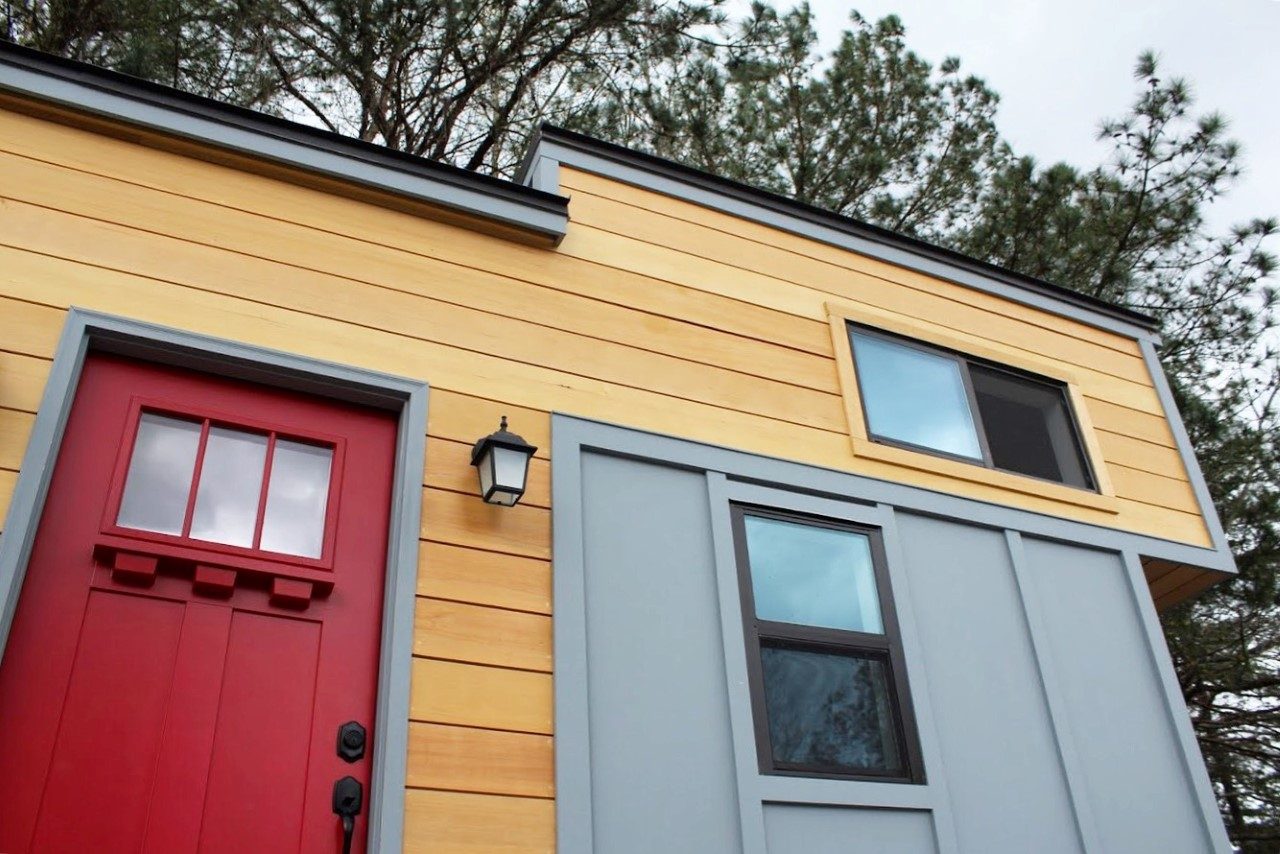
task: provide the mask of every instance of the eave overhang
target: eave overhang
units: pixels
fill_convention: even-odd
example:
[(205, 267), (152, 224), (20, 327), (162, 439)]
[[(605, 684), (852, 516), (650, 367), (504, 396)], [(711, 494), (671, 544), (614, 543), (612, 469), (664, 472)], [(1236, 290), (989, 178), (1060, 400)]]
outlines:
[(82, 63), (62, 59), (0, 40), (0, 92), (174, 137), (377, 191), (459, 214), (462, 218), (495, 223), (536, 243), (555, 245), (564, 237), (568, 220), (567, 199), (554, 194), (399, 152), (377, 145), (216, 101)]

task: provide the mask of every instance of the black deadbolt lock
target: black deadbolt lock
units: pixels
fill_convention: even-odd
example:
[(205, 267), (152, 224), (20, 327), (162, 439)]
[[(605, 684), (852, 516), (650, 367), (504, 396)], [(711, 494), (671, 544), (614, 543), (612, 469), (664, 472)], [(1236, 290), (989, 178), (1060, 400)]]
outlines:
[(355, 721), (350, 721), (341, 725), (338, 732), (337, 755), (348, 763), (356, 762), (364, 757), (366, 742), (366, 730), (361, 724)]

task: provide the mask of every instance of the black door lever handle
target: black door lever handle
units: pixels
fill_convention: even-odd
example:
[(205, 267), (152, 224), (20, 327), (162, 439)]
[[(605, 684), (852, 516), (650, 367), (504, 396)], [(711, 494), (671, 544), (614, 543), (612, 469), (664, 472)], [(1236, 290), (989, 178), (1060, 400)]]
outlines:
[(341, 820), (343, 832), (342, 854), (350, 854), (354, 830), (355, 818), (362, 810), (363, 788), (360, 782), (353, 777), (347, 776), (335, 781), (333, 789), (332, 802), (333, 811)]

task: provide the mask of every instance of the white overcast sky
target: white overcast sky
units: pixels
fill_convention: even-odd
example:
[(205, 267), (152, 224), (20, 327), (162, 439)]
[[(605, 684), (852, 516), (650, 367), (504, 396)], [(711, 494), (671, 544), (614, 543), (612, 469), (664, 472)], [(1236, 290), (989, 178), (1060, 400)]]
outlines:
[(1042, 162), (1065, 160), (1079, 166), (1093, 166), (1106, 152), (1094, 139), (1100, 119), (1122, 114), (1136, 91), (1131, 75), (1138, 54), (1149, 47), (1161, 56), (1163, 76), (1181, 76), (1192, 82), (1199, 109), (1220, 111), (1229, 119), (1231, 134), (1243, 144), (1246, 172), (1233, 192), (1210, 213), (1216, 227), (1258, 216), (1280, 216), (1280, 0), (1078, 0), (1002, 2), (926, 0), (811, 0), (824, 50), (834, 47), (853, 7), (870, 20), (897, 13), (907, 27), (907, 46), (936, 66), (946, 56), (960, 57), (962, 70), (983, 77), (1000, 95), (999, 127), (1018, 152), (1032, 155)]

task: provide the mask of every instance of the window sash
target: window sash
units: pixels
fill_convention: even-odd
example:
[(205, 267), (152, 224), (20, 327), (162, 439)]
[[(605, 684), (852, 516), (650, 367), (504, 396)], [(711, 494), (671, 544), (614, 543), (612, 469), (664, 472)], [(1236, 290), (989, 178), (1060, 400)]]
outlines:
[[(1083, 441), (1079, 422), (1070, 399), (1062, 383), (996, 363), (970, 357), (954, 351), (885, 332), (848, 321), (846, 327), (855, 374), (860, 393), (864, 394), (861, 409), (867, 436), (874, 442), (985, 467), (993, 470), (1091, 492), (1099, 492), (1092, 461)], [(873, 430), (868, 415), (868, 407), (864, 391), (866, 387), (858, 361), (853, 337), (855, 333), (952, 360), (956, 363), (963, 383), (982, 454), (981, 460), (880, 434)], [(1071, 438), (1083, 465), (1087, 488), (1063, 481), (996, 466), (994, 462), (982, 413), (979, 407), (969, 367), (974, 364), (1046, 386), (1059, 392), (1063, 410), (1071, 429)]]
[[(734, 503), (730, 507), (747, 664), (748, 678), (759, 771), (764, 774), (903, 783), (925, 783), (925, 777), (896, 614), (893, 606), (884, 548), (879, 528), (763, 507)], [(893, 722), (903, 765), (902, 770), (848, 769), (776, 761), (774, 755), (766, 706), (761, 646), (772, 642), (776, 646), (878, 658), (884, 662), (887, 685), (892, 701)], [(744, 517), (755, 516), (862, 534), (870, 540), (877, 594), (883, 623), (883, 634), (761, 620), (756, 614)]]

